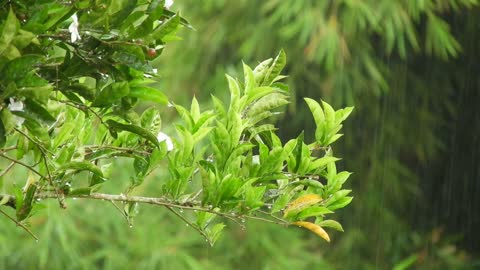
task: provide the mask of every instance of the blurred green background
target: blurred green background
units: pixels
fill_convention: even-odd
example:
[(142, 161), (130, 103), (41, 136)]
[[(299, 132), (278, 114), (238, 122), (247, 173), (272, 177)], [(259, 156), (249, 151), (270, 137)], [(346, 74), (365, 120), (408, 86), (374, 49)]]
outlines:
[[(59, 210), (54, 201), (43, 213), (30, 219), (34, 230), (41, 240), (37, 243), (8, 220), (0, 219), (0, 269), (274, 269), (480, 269), (480, 199), (477, 195), (480, 190), (480, 91), (480, 42), (480, 10), (477, 0), (332, 0), (328, 1), (268, 0), (263, 1), (243, 0), (177, 0), (172, 7), (189, 20), (196, 30), (184, 29), (179, 34), (183, 40), (168, 44), (156, 64), (162, 77), (159, 85), (175, 103), (187, 105), (194, 95), (207, 107), (212, 93), (223, 99), (228, 95), (224, 73), (241, 74), (241, 61), (254, 65), (284, 49), (288, 58), (286, 71), (293, 98), (279, 123), (282, 139), (294, 138), (303, 130), (312, 137), (314, 126), (302, 97), (323, 99), (337, 107), (355, 105), (355, 111), (344, 127), (345, 136), (335, 144), (335, 151), (345, 159), (340, 164), (343, 169), (354, 172), (348, 184), (356, 198), (351, 205), (337, 214), (346, 233), (333, 233), (330, 245), (302, 230), (252, 222), (244, 230), (232, 223), (214, 247), (209, 247), (202, 237), (164, 209), (142, 205), (132, 229), (110, 203), (94, 201), (82, 204), (70, 200), (68, 210)], [(153, 193), (160, 187), (155, 182), (163, 172), (151, 176), (141, 192)], [(116, 171), (113, 176), (127, 185), (130, 168), (125, 165), (125, 171)], [(170, 110), (165, 109), (164, 124), (174, 120)]]

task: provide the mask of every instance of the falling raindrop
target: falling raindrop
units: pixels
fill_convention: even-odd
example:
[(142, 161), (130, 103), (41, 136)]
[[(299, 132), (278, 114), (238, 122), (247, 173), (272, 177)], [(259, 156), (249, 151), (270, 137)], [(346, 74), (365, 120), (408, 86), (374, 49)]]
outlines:
[(189, 224), (188, 223), (184, 224), (187, 226), (185, 227), (189, 227)]
[(245, 219), (241, 219), (241, 222), (244, 223), (247, 221)]
[(185, 211), (182, 209), (180, 209), (179, 212), (182, 213)]

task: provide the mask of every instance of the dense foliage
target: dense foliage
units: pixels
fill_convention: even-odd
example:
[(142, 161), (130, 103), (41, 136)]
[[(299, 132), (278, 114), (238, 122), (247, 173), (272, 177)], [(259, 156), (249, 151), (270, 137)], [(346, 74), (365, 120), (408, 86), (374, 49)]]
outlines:
[[(239, 67), (230, 64), (242, 58), (252, 62), (283, 46), (291, 60), (286, 68), (290, 76), (287, 81), (293, 90), (294, 100), (279, 123), (281, 138), (288, 138), (302, 129), (311, 130), (309, 112), (302, 107), (303, 96), (320, 97), (336, 105), (355, 105), (356, 111), (353, 121), (347, 122), (345, 129), (350, 136), (338, 143), (337, 151), (349, 157), (344, 164), (355, 171), (355, 181), (350, 182), (359, 202), (339, 215), (349, 229), (325, 257), (340, 269), (388, 269), (397, 264), (403, 266), (413, 264), (420, 268), (456, 269), (477, 264), (479, 236), (477, 230), (480, 220), (475, 213), (479, 211), (478, 156), (479, 115), (477, 110), (479, 82), (476, 75), (479, 46), (476, 40), (479, 29), (478, 1), (462, 0), (427, 1), (399, 1), (393, 0), (371, 1), (247, 1), (203, 1), (201, 6), (191, 1), (176, 1), (198, 30), (185, 32), (185, 40), (177, 43), (175, 49), (167, 52), (165, 62), (174, 56), (180, 64), (188, 61), (193, 64), (174, 73), (169, 69), (158, 69), (167, 79), (164, 86), (173, 93), (183, 88), (200, 95), (222, 83), (221, 76), (226, 70), (231, 73), (239, 72)], [(474, 252), (469, 257), (462, 246)]]
[[(67, 198), (95, 199), (111, 202), (131, 225), (141, 203), (163, 206), (204, 237), (212, 246), (225, 226), (224, 220), (230, 220), (242, 226), (247, 218), (283, 225), (295, 225), (309, 230), (328, 241), (330, 237), (323, 227), (344, 231), (340, 223), (326, 217), (351, 202), (350, 190), (341, 189), (351, 173), (337, 170), (331, 145), (341, 137), (342, 123), (352, 111), (352, 106), (335, 111), (329, 104), (306, 98), (305, 102), (312, 114), (316, 128), (313, 140), (306, 140), (303, 133), (284, 143), (278, 137), (272, 119), (288, 101), (288, 86), (280, 81), (286, 77), (280, 73), (287, 62), (283, 50), (275, 58), (263, 61), (253, 69), (244, 63), (242, 81), (227, 75), (230, 98), (228, 105), (212, 96), (213, 108), (205, 111), (194, 96), (189, 108), (170, 102), (162, 92), (151, 86), (158, 78), (150, 62), (160, 55), (167, 42), (176, 38), (175, 32), (183, 26), (190, 27), (187, 21), (169, 10), (163, 1), (87, 1), (61, 2), (53, 1), (11, 1), (0, 6), (0, 90), (2, 97), (0, 129), (0, 157), (5, 161), (1, 173), (4, 193), (0, 197), (1, 213), (36, 238), (25, 222), (45, 206), (43, 199), (56, 199), (61, 208), (67, 208)], [(130, 183), (117, 194), (121, 183), (109, 190), (105, 184), (114, 181), (112, 173), (125, 165), (125, 161), (131, 164)], [(179, 122), (162, 127), (160, 105), (168, 105), (180, 116)], [(154, 178), (158, 187), (152, 197), (145, 197), (140, 188), (148, 177)], [(124, 162), (114, 162), (119, 156)], [(16, 217), (9, 216), (13, 209)]]

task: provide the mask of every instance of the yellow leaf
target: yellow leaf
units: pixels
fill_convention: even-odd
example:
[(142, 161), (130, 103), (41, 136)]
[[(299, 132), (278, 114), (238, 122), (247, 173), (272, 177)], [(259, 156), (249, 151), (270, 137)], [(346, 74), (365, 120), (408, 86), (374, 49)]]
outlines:
[(298, 198), (288, 204), (284, 212), (284, 218), (288, 216), (290, 212), (298, 212), (321, 201), (322, 201), (322, 199), (319, 195), (315, 194), (309, 194)]
[(291, 223), (294, 225), (305, 228), (311, 231), (319, 236), (328, 242), (330, 242), (330, 239), (328, 234), (323, 228), (318, 225), (314, 223), (302, 221), (298, 221), (298, 222)]

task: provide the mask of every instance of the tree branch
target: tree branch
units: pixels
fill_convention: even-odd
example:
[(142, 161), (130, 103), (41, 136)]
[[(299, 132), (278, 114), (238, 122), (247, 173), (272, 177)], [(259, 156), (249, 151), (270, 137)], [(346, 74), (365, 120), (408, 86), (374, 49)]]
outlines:
[[(233, 219), (243, 218), (248, 219), (253, 219), (280, 225), (288, 225), (291, 224), (287, 221), (277, 217), (273, 220), (257, 216), (249, 215), (244, 215), (233, 213), (225, 213), (214, 209), (202, 207), (200, 201), (189, 201), (182, 203), (163, 198), (155, 197), (132, 196), (128, 196), (124, 194), (115, 195), (115, 194), (93, 193), (87, 195), (77, 195), (67, 196), (65, 197), (88, 199), (108, 201), (113, 201), (130, 202), (146, 204), (158, 205), (166, 207), (188, 210), (206, 212), (212, 213), (232, 220)], [(35, 194), (35, 198), (41, 199), (56, 198), (56, 194), (46, 193)]]
[(24, 225), (8, 215), (8, 214), (1, 209), (0, 208), (0, 213), (2, 213), (4, 215), (18, 226), (19, 226), (23, 229), (29, 234), (37, 241), (38, 241), (38, 237), (29, 229)]

